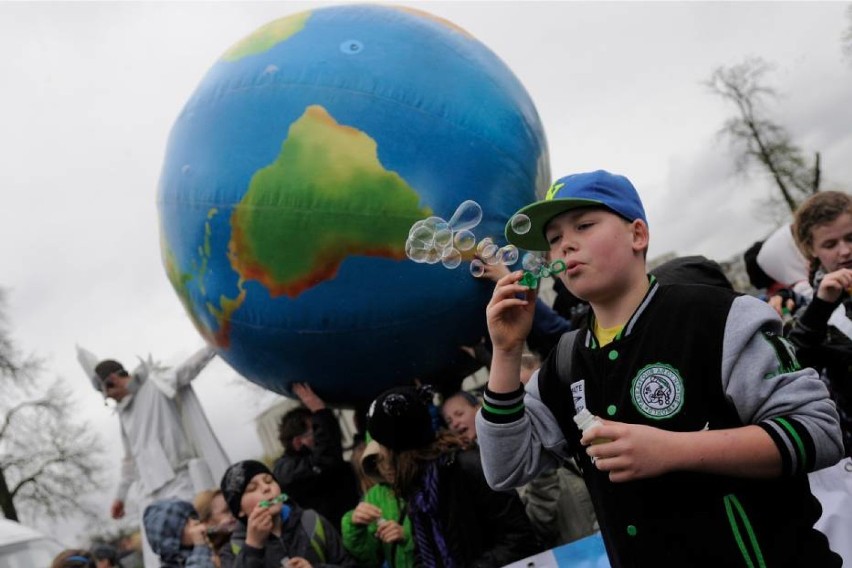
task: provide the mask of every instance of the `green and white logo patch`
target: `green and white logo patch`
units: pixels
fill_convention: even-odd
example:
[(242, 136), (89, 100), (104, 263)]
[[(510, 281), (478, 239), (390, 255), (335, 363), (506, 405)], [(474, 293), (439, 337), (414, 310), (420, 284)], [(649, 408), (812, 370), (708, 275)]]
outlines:
[(684, 398), (683, 381), (677, 370), (670, 366), (662, 363), (655, 363), (642, 368), (632, 380), (632, 399), (635, 406), (641, 413), (650, 418), (659, 420), (673, 416), (682, 409)]

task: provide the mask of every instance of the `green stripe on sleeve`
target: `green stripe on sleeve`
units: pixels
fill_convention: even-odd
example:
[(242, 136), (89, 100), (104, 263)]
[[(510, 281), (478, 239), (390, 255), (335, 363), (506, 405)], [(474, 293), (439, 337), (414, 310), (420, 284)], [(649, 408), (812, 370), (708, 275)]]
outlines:
[(483, 402), (483, 408), (492, 413), (500, 415), (506, 415), (513, 414), (521, 412), (524, 408), (524, 404), (520, 403), (512, 407), (506, 408), (500, 408), (494, 407), (487, 403), (488, 402)]
[(791, 424), (785, 419), (781, 417), (773, 419), (782, 426), (787, 431), (794, 442), (798, 452), (801, 465), (799, 469), (806, 467), (806, 454), (803, 442), (798, 434)]

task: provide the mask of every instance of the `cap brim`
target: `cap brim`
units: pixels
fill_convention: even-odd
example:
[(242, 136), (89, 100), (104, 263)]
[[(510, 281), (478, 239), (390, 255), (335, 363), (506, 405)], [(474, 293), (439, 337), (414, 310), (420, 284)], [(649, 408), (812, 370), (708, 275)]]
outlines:
[(505, 228), (505, 236), (507, 241), (519, 248), (531, 251), (548, 251), (550, 247), (545, 235), (545, 227), (554, 217), (571, 210), (587, 207), (606, 207), (601, 201), (587, 199), (557, 199), (535, 202), (520, 209), (515, 215), (524, 214), (530, 219), (530, 228), (527, 232), (522, 234), (516, 233), (512, 227), (512, 219), (510, 219)]

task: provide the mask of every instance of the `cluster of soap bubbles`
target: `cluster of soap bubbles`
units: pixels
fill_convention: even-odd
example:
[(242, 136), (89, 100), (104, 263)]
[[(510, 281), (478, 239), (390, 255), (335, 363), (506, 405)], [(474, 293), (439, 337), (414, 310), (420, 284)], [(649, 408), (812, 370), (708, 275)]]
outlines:
[(509, 265), (515, 264), (519, 257), (519, 250), (513, 245), (499, 246), (489, 237), (483, 238), (478, 244), (472, 231), (482, 220), (482, 207), (473, 200), (465, 200), (456, 210), (448, 221), (436, 216), (432, 216), (414, 223), (409, 232), (405, 247), (407, 257), (415, 262), (431, 264), (441, 263), (447, 269), (455, 269), (462, 263), (464, 252), (468, 252), (469, 257), (476, 256), (471, 261), (470, 268), (471, 274), (478, 277), (484, 273), (486, 265), (502, 264)]

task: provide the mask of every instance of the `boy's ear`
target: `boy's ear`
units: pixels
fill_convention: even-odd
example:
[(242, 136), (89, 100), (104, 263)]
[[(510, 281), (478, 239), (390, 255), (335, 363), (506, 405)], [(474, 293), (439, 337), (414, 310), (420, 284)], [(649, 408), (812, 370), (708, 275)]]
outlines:
[(647, 224), (642, 219), (636, 219), (631, 224), (633, 239), (633, 247), (636, 252), (646, 251), (649, 245), (649, 230)]

